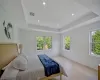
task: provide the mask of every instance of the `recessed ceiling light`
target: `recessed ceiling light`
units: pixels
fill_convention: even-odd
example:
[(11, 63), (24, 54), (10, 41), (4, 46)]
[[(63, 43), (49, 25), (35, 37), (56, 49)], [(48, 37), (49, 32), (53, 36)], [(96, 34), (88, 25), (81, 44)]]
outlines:
[(72, 13), (72, 16), (76, 15)]
[(38, 20), (38, 24), (40, 21), (41, 20)]
[(44, 7), (46, 4), (44, 1), (43, 3)]

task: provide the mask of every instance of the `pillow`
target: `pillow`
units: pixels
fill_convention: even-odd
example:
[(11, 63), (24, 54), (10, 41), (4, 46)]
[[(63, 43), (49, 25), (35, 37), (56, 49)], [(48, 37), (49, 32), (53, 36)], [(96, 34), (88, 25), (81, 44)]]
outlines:
[(21, 55), (20, 55), (12, 62), (12, 66), (17, 69), (20, 70), (26, 70), (27, 66), (27, 60), (25, 56)]

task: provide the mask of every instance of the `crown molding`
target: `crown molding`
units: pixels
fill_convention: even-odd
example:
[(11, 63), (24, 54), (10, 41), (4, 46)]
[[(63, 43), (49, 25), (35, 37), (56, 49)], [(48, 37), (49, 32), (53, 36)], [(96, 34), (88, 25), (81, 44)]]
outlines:
[(38, 29), (31, 28), (25, 27), (18, 27), (18, 29), (21, 29), (30, 31), (34, 31), (45, 32), (51, 33), (55, 33), (59, 34), (61, 32), (57, 31), (51, 31)]
[(71, 30), (81, 27), (91, 24), (95, 22), (100, 21), (100, 17), (95, 17), (97, 18), (94, 18), (85, 22), (72, 27), (65, 30), (60, 31), (60, 33), (64, 33)]
[[(18, 27), (18, 25), (15, 25), (19, 28), (18, 29), (30, 30), (29, 31), (32, 30), (30, 31), (35, 31), (46, 32), (53, 33), (62, 34), (68, 31), (81, 27), (94, 23), (98, 21), (100, 21), (100, 17), (95, 17), (97, 18), (94, 18), (85, 22), (84, 22), (72, 27), (61, 31), (58, 29), (56, 31), (50, 30), (48, 29), (50, 28), (46, 29), (34, 28), (26, 26), (27, 27)], [(39, 26), (39, 25), (38, 24), (38, 26)]]
[(82, 23), (87, 22), (87, 21), (97, 17), (99, 16), (93, 12), (89, 11), (91, 12), (89, 12), (85, 14), (79, 18), (64, 26), (59, 30), (62, 31), (70, 28)]

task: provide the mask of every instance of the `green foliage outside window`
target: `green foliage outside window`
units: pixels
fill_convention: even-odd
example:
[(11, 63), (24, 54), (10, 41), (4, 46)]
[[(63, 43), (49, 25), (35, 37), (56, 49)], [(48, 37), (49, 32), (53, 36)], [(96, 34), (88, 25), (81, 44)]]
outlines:
[(44, 42), (43, 37), (36, 37), (37, 43), (37, 50), (43, 50), (43, 44)]
[(65, 49), (70, 50), (70, 36), (67, 36), (67, 38), (66, 36), (64, 40), (66, 41), (64, 41), (65, 47)]
[(93, 31), (92, 34), (92, 52), (97, 55), (100, 55), (100, 30), (96, 30), (98, 31)]
[(52, 48), (52, 37), (48, 37), (45, 36), (41, 37), (36, 37), (37, 43), (37, 50), (42, 50), (47, 49), (45, 50), (50, 49)]
[(44, 45), (46, 44), (48, 47), (48, 49), (51, 49), (52, 47), (52, 37), (44, 37), (45, 44)]

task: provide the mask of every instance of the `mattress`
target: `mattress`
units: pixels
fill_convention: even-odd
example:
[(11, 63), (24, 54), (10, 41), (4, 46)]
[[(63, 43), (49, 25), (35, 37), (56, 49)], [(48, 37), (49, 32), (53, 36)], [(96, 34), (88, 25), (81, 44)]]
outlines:
[[(2, 77), (1, 76), (1, 80), (39, 80), (41, 78), (46, 77), (45, 74), (45, 73), (43, 65), (39, 59), (38, 56), (34, 57), (34, 59), (32, 56), (27, 58), (28, 59), (28, 63), (27, 68), (25, 71), (20, 71), (16, 69), (13, 68), (11, 64), (5, 71)], [(58, 61), (58, 63), (60, 66), (60, 72), (61, 72), (65, 73), (65, 76), (67, 76), (65, 72), (64, 72), (63, 68), (59, 63)], [(54, 60), (57, 62), (57, 59), (51, 58)]]

